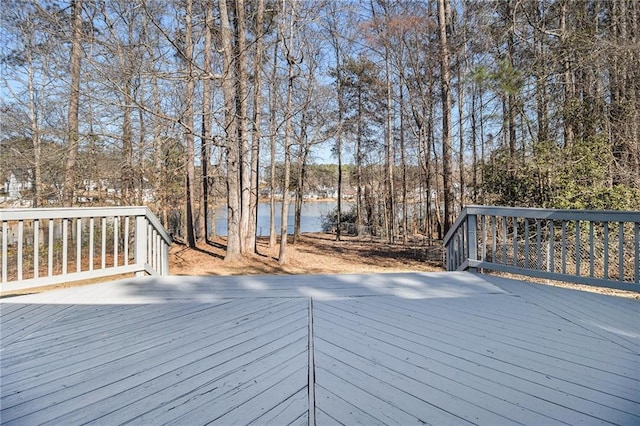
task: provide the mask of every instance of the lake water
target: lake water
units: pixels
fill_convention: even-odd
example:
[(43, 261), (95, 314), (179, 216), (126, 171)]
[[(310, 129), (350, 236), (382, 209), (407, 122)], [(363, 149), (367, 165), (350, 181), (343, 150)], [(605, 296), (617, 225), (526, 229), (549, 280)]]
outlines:
[[(301, 232), (322, 232), (322, 216), (326, 214), (336, 207), (336, 201), (320, 201), (316, 202), (307, 202), (303, 203), (301, 215)], [(269, 236), (270, 208), (269, 203), (258, 203), (257, 234), (260, 236)], [(226, 206), (219, 206), (215, 211), (216, 234), (222, 236), (227, 235), (227, 210)], [(295, 207), (294, 203), (290, 203), (288, 213), (288, 233), (293, 234)], [(275, 221), (276, 227), (276, 231), (279, 235), (281, 224), (281, 202), (276, 202)]]

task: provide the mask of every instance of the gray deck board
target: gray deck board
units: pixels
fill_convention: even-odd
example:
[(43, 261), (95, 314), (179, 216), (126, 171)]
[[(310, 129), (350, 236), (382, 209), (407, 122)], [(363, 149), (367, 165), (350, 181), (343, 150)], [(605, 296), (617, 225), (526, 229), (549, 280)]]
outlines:
[[(318, 424), (640, 424), (640, 301), (466, 273), (227, 277), (170, 277), (120, 281), (0, 300), (0, 422), (4, 424), (308, 424), (311, 417)], [(309, 377), (316, 379), (309, 389)]]
[[(611, 416), (628, 416), (640, 409), (637, 402), (628, 401), (625, 397), (637, 399), (637, 380), (627, 380), (627, 387), (614, 383), (607, 386), (589, 376), (598, 372), (576, 367), (555, 367), (553, 359), (549, 364), (529, 355), (528, 351), (515, 351), (492, 343), (490, 337), (471, 341), (468, 335), (461, 335), (450, 332), (444, 333), (432, 324), (405, 319), (398, 315), (386, 316), (380, 311), (365, 311), (361, 305), (366, 301), (360, 300), (352, 303), (356, 306), (337, 309), (323, 306), (316, 319), (318, 327), (327, 326), (333, 342), (343, 341), (354, 347), (353, 351), (360, 354), (370, 351), (379, 363), (384, 350), (398, 359), (396, 366), (407, 360), (426, 371), (425, 375), (434, 373), (440, 375), (437, 380), (449, 379), (453, 381), (461, 381), (469, 393), (473, 394), (474, 390), (482, 392), (499, 392), (496, 396), (517, 402), (532, 411), (557, 412), (560, 404), (560, 418), (594, 417), (596, 410), (606, 412)], [(613, 410), (603, 404), (593, 402), (611, 398), (619, 409)], [(573, 382), (576, 374), (588, 376), (578, 385)], [(603, 388), (613, 393), (602, 392), (593, 388)], [(638, 363), (629, 363), (628, 368), (633, 368)], [(478, 396), (471, 396), (472, 401), (480, 400)], [(586, 416), (581, 416), (581, 412), (586, 410)], [(337, 339), (342, 334), (347, 338)], [(529, 423), (536, 419), (532, 416)]]

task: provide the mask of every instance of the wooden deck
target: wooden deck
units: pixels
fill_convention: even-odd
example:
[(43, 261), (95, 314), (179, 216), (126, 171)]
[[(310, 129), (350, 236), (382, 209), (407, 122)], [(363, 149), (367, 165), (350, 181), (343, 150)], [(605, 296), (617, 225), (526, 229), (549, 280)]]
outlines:
[(225, 424), (487, 424), (640, 424), (640, 301), (464, 273), (399, 274), (320, 276), (174, 277), (121, 281), (1, 300), (1, 424), (8, 424)]

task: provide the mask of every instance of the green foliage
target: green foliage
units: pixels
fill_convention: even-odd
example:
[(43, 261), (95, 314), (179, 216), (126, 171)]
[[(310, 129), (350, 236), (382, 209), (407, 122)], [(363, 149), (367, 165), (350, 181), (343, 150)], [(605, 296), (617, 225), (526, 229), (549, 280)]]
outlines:
[(517, 159), (511, 159), (507, 150), (503, 148), (496, 150), (490, 162), (484, 166), (484, 189), (491, 203), (500, 205), (573, 209), (604, 210), (640, 210), (640, 189), (621, 185), (611, 185), (613, 157), (609, 143), (602, 137), (575, 140), (573, 145), (562, 148), (552, 142), (544, 142), (533, 143), (533, 152), (526, 157), (522, 152), (517, 152)]
[(535, 169), (532, 164), (511, 159), (507, 148), (500, 148), (495, 151), (491, 161), (483, 166), (484, 178), (484, 190), (489, 196), (491, 204), (513, 206), (525, 206), (540, 205), (543, 201), (541, 198), (542, 194), (538, 189), (538, 177)]
[[(321, 215), (321, 224), (323, 232), (330, 232), (335, 231), (337, 224), (337, 218), (338, 212), (337, 207), (330, 211), (325, 215)], [(347, 223), (354, 224), (356, 223), (356, 206), (352, 206), (349, 210), (343, 210), (341, 213), (341, 223), (343, 224)]]
[(608, 210), (636, 210), (640, 209), (640, 190), (622, 185), (616, 185), (612, 187), (601, 186), (597, 187), (582, 186), (581, 188), (576, 186), (569, 188), (554, 199), (554, 207), (565, 209)]

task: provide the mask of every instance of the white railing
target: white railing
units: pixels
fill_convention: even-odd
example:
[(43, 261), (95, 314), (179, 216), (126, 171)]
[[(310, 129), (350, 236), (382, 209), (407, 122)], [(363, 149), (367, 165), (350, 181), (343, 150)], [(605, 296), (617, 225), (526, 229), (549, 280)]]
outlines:
[(2, 292), (116, 275), (134, 273), (138, 276), (146, 274), (155, 275), (169, 275), (168, 255), (171, 238), (153, 213), (146, 207), (94, 208), (48, 208), (26, 209), (1, 209), (0, 215), (2, 247), (1, 272), (2, 279), (0, 288)]
[(635, 291), (640, 291), (640, 212), (563, 210), (495, 207), (467, 206), (444, 238), (447, 270), (487, 269), (542, 278)]

